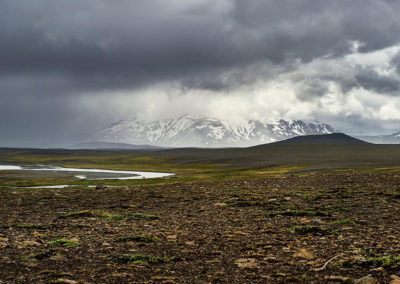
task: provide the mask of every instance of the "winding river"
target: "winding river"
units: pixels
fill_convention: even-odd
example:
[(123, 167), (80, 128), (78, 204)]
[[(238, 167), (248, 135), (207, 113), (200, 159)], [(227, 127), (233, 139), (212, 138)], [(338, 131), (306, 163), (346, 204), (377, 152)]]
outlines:
[(60, 172), (67, 172), (80, 173), (74, 176), (78, 179), (88, 179), (88, 174), (94, 174), (98, 175), (104, 174), (104, 177), (89, 178), (95, 180), (103, 180), (112, 179), (125, 180), (138, 179), (161, 178), (175, 175), (171, 173), (156, 172), (134, 171), (119, 171), (115, 170), (95, 169), (69, 168), (60, 167), (56, 166), (28, 166), (6, 165), (0, 165), (0, 170), (17, 171), (37, 171)]

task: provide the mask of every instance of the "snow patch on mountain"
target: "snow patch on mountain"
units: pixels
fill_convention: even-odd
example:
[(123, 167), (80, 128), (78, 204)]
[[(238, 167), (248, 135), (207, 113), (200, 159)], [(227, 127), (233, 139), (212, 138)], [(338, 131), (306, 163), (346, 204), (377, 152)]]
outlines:
[(336, 131), (329, 125), (317, 122), (307, 122), (300, 120), (294, 120), (290, 121), (284, 120), (263, 122), (259, 120), (252, 120), (233, 123), (210, 118), (192, 117), (188, 115), (173, 119), (153, 121), (148, 121), (137, 119), (120, 121), (97, 133), (91, 138), (99, 141), (119, 143), (126, 143), (138, 145), (148, 145), (168, 147), (244, 147), (273, 142), (301, 135), (322, 134), (328, 134)]

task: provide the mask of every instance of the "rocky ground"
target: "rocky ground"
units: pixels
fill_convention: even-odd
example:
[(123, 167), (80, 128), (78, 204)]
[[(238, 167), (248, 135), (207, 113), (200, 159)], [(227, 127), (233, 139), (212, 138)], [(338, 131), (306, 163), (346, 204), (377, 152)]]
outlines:
[(1, 190), (0, 197), (0, 283), (354, 283), (396, 283), (400, 270), (400, 173), (349, 173), (296, 175), (235, 181), (185, 183), (119, 188), (36, 190)]

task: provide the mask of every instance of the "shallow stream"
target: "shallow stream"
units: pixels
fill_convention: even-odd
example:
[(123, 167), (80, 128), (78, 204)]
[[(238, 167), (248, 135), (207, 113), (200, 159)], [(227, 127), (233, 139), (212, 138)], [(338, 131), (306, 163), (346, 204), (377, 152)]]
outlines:
[[(75, 178), (82, 180), (86, 179), (89, 180), (108, 180), (112, 179), (123, 180), (142, 179), (157, 178), (161, 178), (171, 176), (175, 174), (170, 173), (156, 172), (134, 171), (119, 171), (115, 170), (95, 169), (71, 168), (60, 167), (56, 166), (45, 166), (41, 165), (33, 166), (6, 165), (0, 165), (0, 171), (34, 171), (36, 172), (40, 171), (53, 172), (63, 172), (67, 173), (71, 172), (76, 174)], [(29, 187), (32, 188), (64, 188), (70, 185), (50, 185), (52, 186), (47, 186)]]

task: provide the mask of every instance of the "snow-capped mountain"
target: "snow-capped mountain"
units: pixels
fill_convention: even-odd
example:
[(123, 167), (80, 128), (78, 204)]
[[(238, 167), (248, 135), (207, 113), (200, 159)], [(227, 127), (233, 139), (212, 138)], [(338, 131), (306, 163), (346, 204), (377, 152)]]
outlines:
[(126, 143), (140, 145), (149, 145), (169, 147), (242, 147), (255, 145), (277, 141), (301, 135), (320, 134), (328, 134), (336, 131), (329, 125), (317, 122), (306, 122), (299, 120), (288, 121), (284, 120), (269, 122), (264, 122), (257, 120), (251, 120), (240, 123), (230, 123), (215, 119), (186, 116), (174, 119), (151, 121), (146, 121), (137, 119), (120, 121), (97, 133), (91, 138), (99, 141), (119, 143)]

